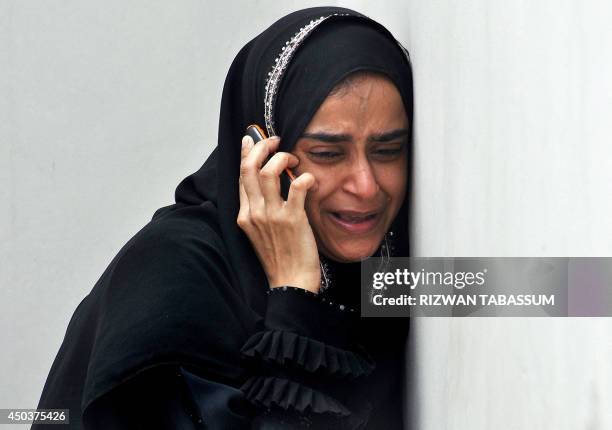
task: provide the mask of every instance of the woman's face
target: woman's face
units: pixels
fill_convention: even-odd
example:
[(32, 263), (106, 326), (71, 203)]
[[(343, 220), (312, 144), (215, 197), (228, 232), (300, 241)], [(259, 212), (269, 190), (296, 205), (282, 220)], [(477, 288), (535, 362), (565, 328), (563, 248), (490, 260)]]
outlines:
[(327, 97), (314, 116), (292, 151), (300, 161), (294, 173), (310, 172), (317, 179), (317, 187), (308, 193), (305, 208), (320, 251), (328, 257), (341, 262), (359, 261), (370, 256), (376, 251), (398, 212), (406, 194), (409, 127), (408, 119), (398, 90), (390, 80), (378, 75), (357, 76), (348, 86)]

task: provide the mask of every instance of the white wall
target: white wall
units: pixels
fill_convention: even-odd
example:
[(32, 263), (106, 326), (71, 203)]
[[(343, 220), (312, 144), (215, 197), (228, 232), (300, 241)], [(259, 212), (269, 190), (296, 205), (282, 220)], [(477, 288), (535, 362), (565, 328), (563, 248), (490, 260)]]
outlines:
[[(0, 407), (34, 407), (72, 311), (125, 241), (146, 223), (156, 208), (172, 202), (175, 184), (202, 163), (214, 145), (222, 83), (232, 58), (244, 43), (284, 13), (319, 2), (237, 1), (146, 1), (89, 3), (53, 0), (35, 2), (0, 0), (0, 225)], [(612, 130), (612, 57), (612, 6), (605, 2), (471, 0), (336, 2), (362, 11), (386, 24), (410, 50), (415, 70), (416, 112), (415, 254), (435, 256), (543, 256), (612, 255), (612, 145), (608, 136)], [(411, 353), (412, 422), (418, 429), (602, 429), (612, 427), (612, 323), (605, 319), (424, 319), (413, 322)]]
[[(402, 2), (384, 1), (370, 7), (372, 16), (380, 15), (409, 48), (414, 63), (416, 96), (416, 166), (414, 230), (416, 256), (612, 256), (612, 9), (611, 2), (467, 0), (415, 1)], [(612, 420), (612, 319), (432, 319), (413, 320), (411, 359), (412, 424), (419, 429), (483, 430), (488, 429), (610, 429)]]

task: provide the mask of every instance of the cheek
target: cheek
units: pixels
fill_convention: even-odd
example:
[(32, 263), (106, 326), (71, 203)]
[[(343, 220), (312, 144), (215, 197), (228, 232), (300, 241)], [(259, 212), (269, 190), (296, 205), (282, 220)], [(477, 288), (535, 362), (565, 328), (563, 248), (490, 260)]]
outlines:
[(306, 198), (305, 205), (305, 210), (309, 219), (309, 221), (313, 229), (319, 231), (322, 227), (322, 211), (325, 208), (326, 204), (332, 196), (335, 190), (333, 181), (330, 181), (329, 178), (323, 179), (316, 172), (310, 171), (316, 178), (318, 186), (317, 190), (309, 192)]
[(319, 183), (317, 190), (308, 192), (305, 202), (305, 210), (311, 222), (316, 222), (320, 217), (321, 206), (325, 199), (325, 187)]
[(316, 197), (316, 196), (310, 194), (310, 192), (305, 201), (305, 210), (308, 217), (309, 221), (312, 225), (316, 220), (315, 221), (316, 216), (316, 212), (315, 208), (318, 207), (318, 201)]
[(305, 206), (308, 212), (313, 213), (317, 211), (320, 206), (333, 192), (335, 186), (334, 183), (337, 182), (337, 175), (332, 174), (326, 169), (309, 162), (307, 161), (301, 161), (299, 166), (293, 172), (298, 176), (305, 172), (311, 173), (314, 177), (317, 185), (316, 191), (309, 191), (306, 197)]
[(407, 179), (406, 170), (402, 165), (395, 169), (384, 169), (379, 179), (379, 185), (391, 199), (391, 201), (395, 209), (399, 208), (405, 197), (407, 186)]

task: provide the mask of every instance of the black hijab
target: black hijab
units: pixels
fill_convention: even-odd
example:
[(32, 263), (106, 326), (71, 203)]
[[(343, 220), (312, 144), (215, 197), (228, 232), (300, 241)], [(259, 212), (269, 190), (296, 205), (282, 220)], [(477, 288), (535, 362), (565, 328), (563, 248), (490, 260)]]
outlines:
[[(282, 136), (280, 151), (290, 150), (330, 90), (345, 77), (356, 71), (371, 71), (384, 74), (396, 85), (403, 99), (408, 117), (412, 119), (412, 78), (407, 54), (384, 27), (351, 10), (332, 7), (318, 7), (299, 11), (283, 17), (241, 49), (231, 65), (223, 89), (217, 146), (201, 168), (183, 180), (175, 191), (176, 204), (158, 210), (151, 221), (122, 248), (92, 290), (75, 311), (44, 388), (38, 408), (71, 408), (74, 428), (80, 428), (81, 417), (73, 411), (83, 411), (98, 398), (132, 377), (150, 368), (166, 364), (178, 364), (199, 370), (199, 375), (238, 387), (245, 379), (244, 367), (237, 352), (260, 323), (266, 307), (267, 279), (248, 240), (235, 223), (239, 207), (238, 184), (241, 139), (247, 126), (254, 123), (266, 126), (268, 133)], [(331, 262), (332, 284), (328, 294), (358, 304), (359, 288), (359, 264), (339, 264)], [(364, 342), (375, 348), (381, 343), (380, 330), (385, 330), (385, 342), (404, 339), (408, 325), (371, 320), (362, 327)], [(398, 254), (408, 255), (408, 206), (405, 201), (393, 225)]]
[[(412, 125), (412, 75), (407, 52), (383, 26), (352, 10), (334, 7), (316, 7), (298, 11), (283, 17), (246, 45), (235, 58), (225, 81), (218, 132), (218, 145), (204, 165), (195, 173), (183, 180), (176, 190), (176, 202), (191, 205), (213, 202), (221, 215), (219, 219), (224, 241), (231, 250), (232, 266), (246, 268), (237, 273), (242, 292), (256, 310), (262, 307), (261, 286), (265, 284), (265, 277), (250, 243), (235, 222), (239, 207), (238, 184), (241, 139), (247, 126), (251, 124), (265, 125), (268, 134), (281, 136), (280, 151), (290, 151), (323, 101), (336, 84), (353, 72), (362, 71), (378, 72), (389, 78), (397, 87), (402, 97), (407, 115)], [(395, 253), (408, 256), (408, 205), (405, 200), (392, 227), (395, 234)], [(330, 261), (332, 274), (338, 271), (359, 273), (359, 263), (340, 266)], [(283, 181), (282, 188), (286, 197), (288, 183)], [(271, 104), (266, 115), (266, 103)]]

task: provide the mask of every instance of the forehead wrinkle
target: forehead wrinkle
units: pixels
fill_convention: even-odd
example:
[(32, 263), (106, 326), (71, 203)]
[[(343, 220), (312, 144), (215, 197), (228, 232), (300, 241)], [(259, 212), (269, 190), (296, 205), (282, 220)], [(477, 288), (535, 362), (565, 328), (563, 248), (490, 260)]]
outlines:
[(362, 84), (359, 92), (353, 86), (352, 90), (359, 99), (358, 109), (361, 114), (365, 114), (369, 107), (369, 103), (371, 96), (374, 91), (373, 87), (375, 82), (368, 79), (365, 79), (360, 82)]
[[(390, 105), (391, 100), (395, 101), (393, 83), (387, 79), (367, 77), (348, 82), (343, 91), (329, 95), (320, 107), (313, 119), (319, 120), (309, 124), (302, 136), (323, 142), (351, 142), (364, 140), (369, 142), (387, 140), (378, 138), (380, 136), (406, 127), (394, 121), (388, 122), (396, 116), (395, 106)], [(332, 139), (317, 139), (317, 135), (331, 135)], [(380, 114), (381, 110), (385, 112), (384, 116)]]
[(367, 112), (372, 93), (375, 91), (374, 86), (381, 83), (380, 82), (378, 77), (364, 76), (358, 76), (353, 80), (349, 80), (348, 84), (342, 87), (341, 86), (341, 91), (334, 93), (330, 96), (339, 101), (351, 96), (358, 98), (358, 102), (357, 109), (360, 114), (364, 114)]

